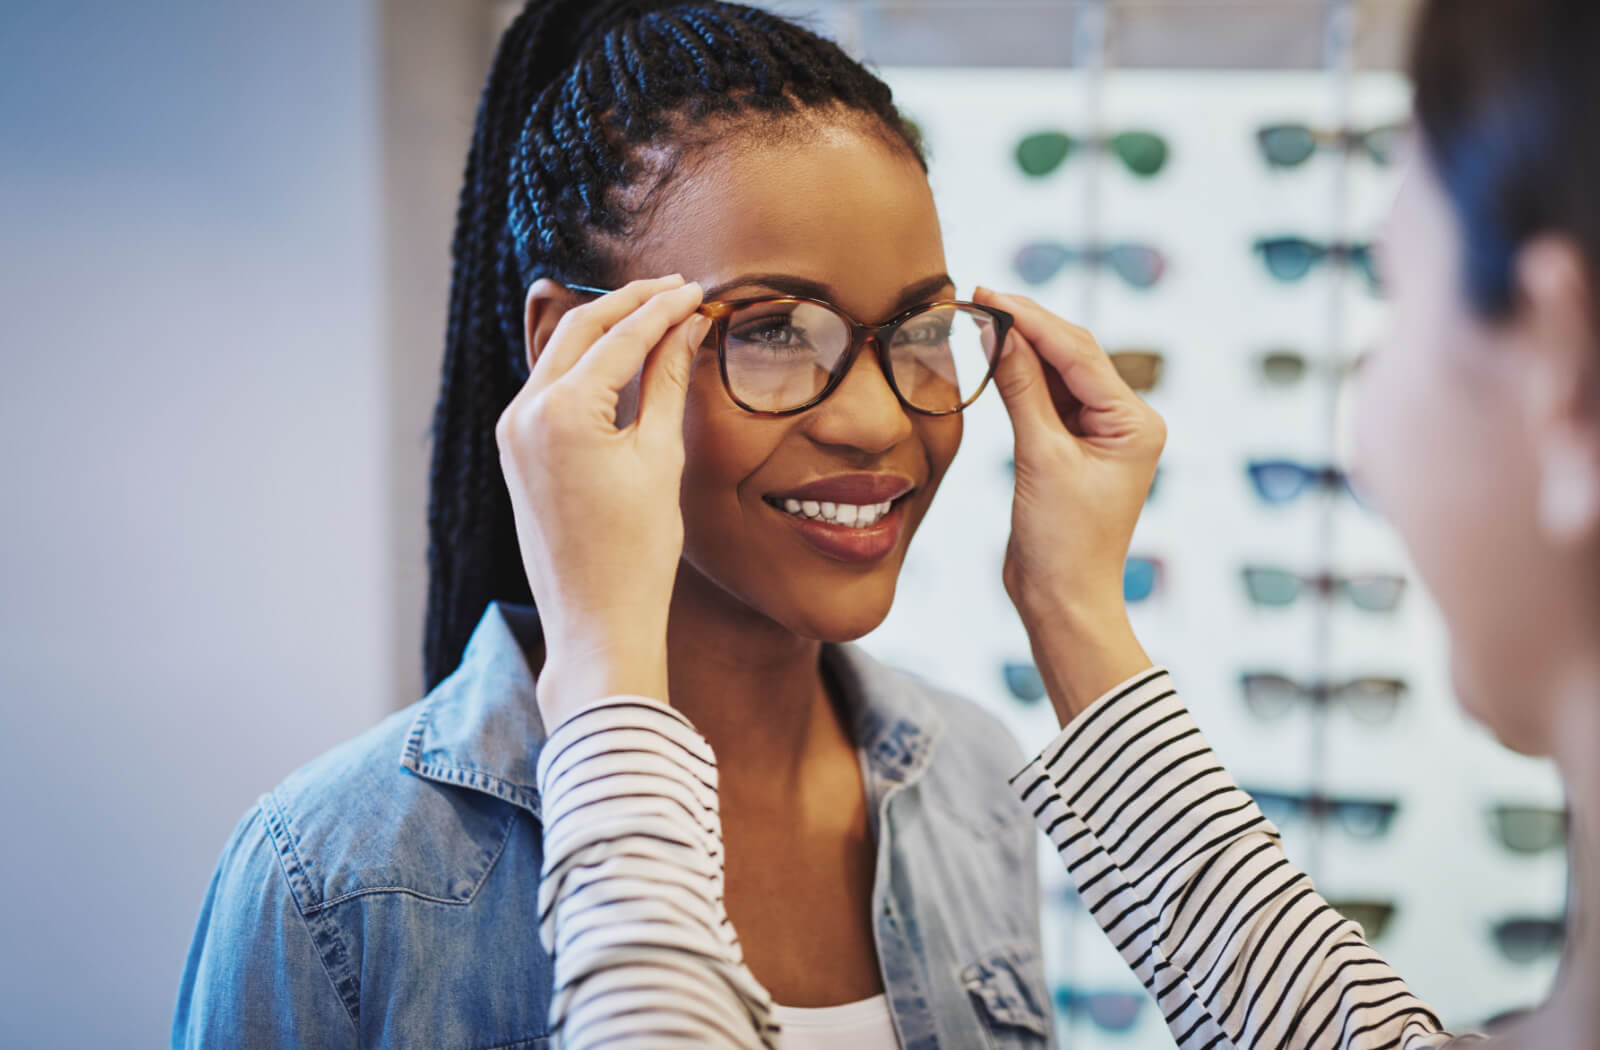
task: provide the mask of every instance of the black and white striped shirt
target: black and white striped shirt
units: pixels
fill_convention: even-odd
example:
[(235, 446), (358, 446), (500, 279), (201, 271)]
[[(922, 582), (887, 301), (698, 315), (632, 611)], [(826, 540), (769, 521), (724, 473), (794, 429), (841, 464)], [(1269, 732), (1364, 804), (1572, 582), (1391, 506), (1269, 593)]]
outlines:
[[(1453, 1042), (1437, 1017), (1366, 943), (1360, 927), (1334, 911), (1283, 854), (1279, 833), (1221, 766), (1175, 691), (1167, 671), (1157, 666), (1107, 691), (1012, 779), (1012, 785), (1063, 859), (1090, 911), (1158, 1003), (1181, 1050), (1224, 1048), (1347, 1048), (1351, 1050), (1438, 1050)], [(556, 961), (551, 1028), (564, 1049), (640, 1047), (767, 1048), (782, 1046), (769, 994), (748, 970), (723, 905), (723, 861), (715, 757), (688, 720), (667, 705), (642, 697), (610, 697), (558, 726), (540, 753), (538, 773), (545, 820), (540, 935)]]

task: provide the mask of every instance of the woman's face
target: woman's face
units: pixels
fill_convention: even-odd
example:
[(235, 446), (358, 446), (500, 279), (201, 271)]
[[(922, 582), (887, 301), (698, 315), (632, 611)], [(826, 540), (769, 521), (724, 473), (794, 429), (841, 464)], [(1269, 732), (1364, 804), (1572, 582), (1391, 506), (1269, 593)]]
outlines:
[[(903, 409), (869, 347), (864, 347), (840, 385), (821, 404), (787, 417), (759, 417), (733, 404), (720, 380), (716, 350), (710, 338), (694, 360), (685, 410), (685, 470), (681, 491), (686, 546), (679, 582), (716, 602), (726, 598), (805, 637), (839, 642), (859, 637), (881, 622), (890, 608), (904, 553), (961, 441), (961, 416), (931, 417)], [(714, 148), (685, 176), (668, 185), (648, 226), (629, 245), (623, 280), (677, 272), (703, 285), (708, 299), (790, 294), (827, 300), (864, 323), (884, 321), (917, 303), (954, 296), (927, 177), (911, 155), (847, 124), (819, 124), (812, 136), (770, 147), (737, 136)], [(842, 531), (844, 526), (804, 522), (775, 504), (773, 498), (813, 482), (846, 474), (890, 475), (910, 490), (870, 532), (889, 535), (864, 560), (842, 557), (817, 530)]]
[(1462, 283), (1463, 239), (1448, 198), (1421, 149), (1414, 148), (1381, 245), (1391, 309), (1388, 338), (1359, 371), (1353, 421), (1353, 468), (1358, 484), (1397, 529), (1450, 630), (1452, 680), (1460, 704), (1514, 749), (1543, 753), (1547, 747), (1546, 716), (1532, 699), (1530, 672), (1562, 642), (1551, 626), (1553, 596), (1572, 590), (1562, 566), (1540, 540), (1537, 518), (1537, 464), (1517, 394), (1526, 383), (1524, 354), (1517, 353), (1523, 325), (1483, 323), (1470, 311)]

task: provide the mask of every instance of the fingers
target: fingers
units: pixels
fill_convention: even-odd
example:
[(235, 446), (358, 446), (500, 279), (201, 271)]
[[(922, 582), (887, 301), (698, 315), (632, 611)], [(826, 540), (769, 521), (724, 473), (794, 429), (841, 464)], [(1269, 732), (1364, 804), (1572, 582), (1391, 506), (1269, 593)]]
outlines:
[(994, 375), (995, 382), (1016, 431), (1020, 433), (1040, 427), (1048, 427), (1057, 416), (1048, 384), (1044, 366), (1024, 335), (1015, 326), (1009, 333)]
[(693, 359), (712, 323), (705, 315), (694, 314), (673, 326), (656, 346), (645, 364), (641, 384), (638, 426), (645, 431), (644, 440), (655, 447), (682, 447), (682, 428)]
[(642, 305), (614, 324), (585, 351), (567, 374), (569, 381), (618, 391), (640, 372), (648, 356), (670, 329), (692, 316), (702, 300), (703, 290), (698, 283), (692, 282), (654, 294)]
[(680, 273), (657, 278), (637, 280), (592, 301), (569, 309), (557, 324), (530, 374), (527, 386), (541, 390), (566, 375), (587, 350), (614, 326), (659, 293), (681, 286), (685, 283)]
[(1015, 320), (1014, 329), (1022, 334), (1041, 359), (1057, 371), (1073, 397), (1091, 411), (1110, 408), (1119, 403), (1139, 400), (1089, 331), (1060, 318), (1025, 296), (1000, 293), (979, 287), (973, 300), (984, 305), (992, 305), (1010, 312)]

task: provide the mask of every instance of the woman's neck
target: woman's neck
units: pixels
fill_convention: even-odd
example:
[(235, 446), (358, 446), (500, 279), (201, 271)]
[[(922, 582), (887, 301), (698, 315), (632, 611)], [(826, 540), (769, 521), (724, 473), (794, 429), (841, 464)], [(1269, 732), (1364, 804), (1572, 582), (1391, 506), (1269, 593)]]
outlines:
[(1569, 856), (1571, 885), (1566, 946), (1561, 968), (1548, 1000), (1523, 1023), (1507, 1033), (1507, 1043), (1519, 1046), (1537, 1046), (1542, 1050), (1592, 1050), (1600, 1045), (1600, 974), (1600, 666), (1567, 676), (1554, 706), (1554, 757), (1562, 774), (1570, 810)]
[(821, 642), (803, 637), (743, 605), (687, 566), (680, 569), (668, 621), (669, 686), (671, 703), (689, 719), (714, 749), (722, 782), (737, 787), (740, 799), (753, 804), (791, 799), (808, 765), (816, 758), (834, 756), (850, 741), (841, 714), (830, 701), (820, 666)]

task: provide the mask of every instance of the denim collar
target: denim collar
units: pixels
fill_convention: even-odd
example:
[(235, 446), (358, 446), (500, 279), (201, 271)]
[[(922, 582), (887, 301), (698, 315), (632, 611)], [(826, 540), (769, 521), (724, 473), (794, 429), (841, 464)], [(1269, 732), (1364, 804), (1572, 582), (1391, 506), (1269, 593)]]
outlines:
[[(424, 698), (404, 742), (400, 765), (425, 778), (486, 792), (526, 809), (537, 818), (540, 813), (536, 773), (538, 754), (547, 735), (537, 704), (534, 674), (526, 658), (543, 636), (537, 612), (533, 605), (492, 601), (469, 638), (459, 666)], [(854, 739), (874, 773), (890, 784), (913, 783), (926, 770), (941, 723), (919, 679), (883, 664), (855, 643), (822, 643), (821, 660), (836, 681), (852, 723)]]

